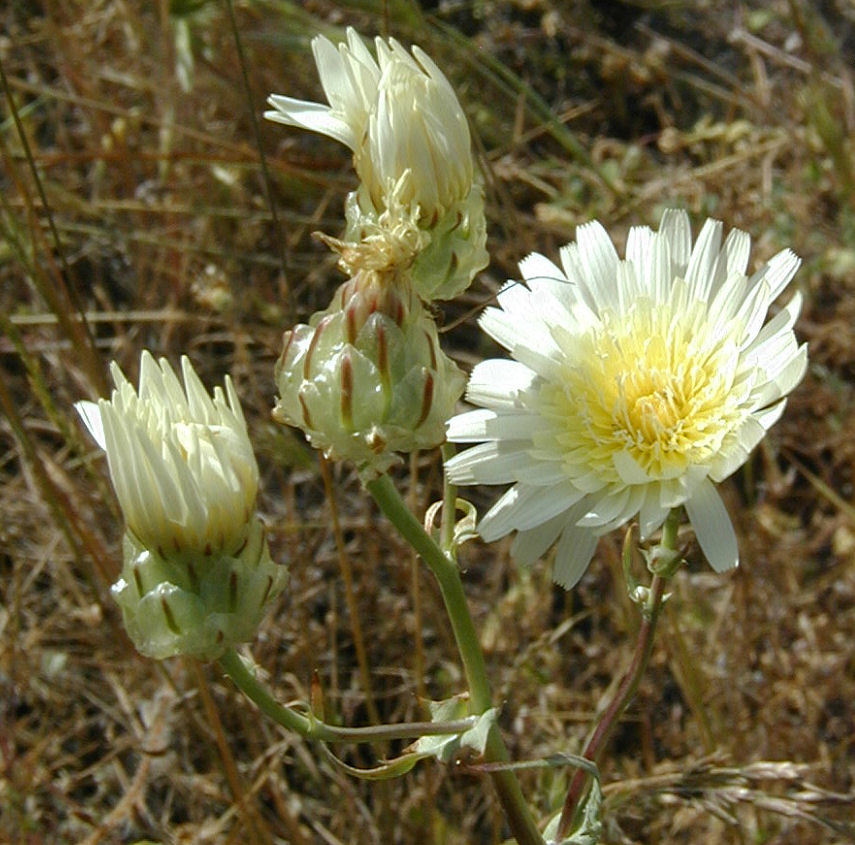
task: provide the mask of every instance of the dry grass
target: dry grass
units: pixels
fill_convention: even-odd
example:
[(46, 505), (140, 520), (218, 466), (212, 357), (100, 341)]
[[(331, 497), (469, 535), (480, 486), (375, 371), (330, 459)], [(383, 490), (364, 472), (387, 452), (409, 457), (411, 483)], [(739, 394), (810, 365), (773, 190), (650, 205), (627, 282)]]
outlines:
[[(470, 317), (532, 248), (554, 253), (578, 223), (596, 215), (619, 234), (635, 222), (655, 223), (663, 204), (680, 201), (699, 219), (711, 213), (754, 234), (757, 261), (789, 244), (806, 260), (796, 282), (807, 297), (799, 331), (811, 344), (812, 368), (763, 448), (722, 490), (738, 527), (744, 566), (731, 576), (713, 576), (691, 547), (637, 700), (618, 731), (605, 770), (609, 843), (851, 843), (855, 778), (855, 394), (855, 113), (852, 80), (855, 16), (846, 1), (761, 3), (475, 0), (439, 4), (260, 0), (234, 9), (253, 100), (249, 106), (226, 2), (116, 0), (9, 0), (0, 12), (0, 58), (20, 128), (4, 98), (0, 200), (0, 508), (0, 842), (494, 843), (502, 840), (501, 818), (484, 783), (428, 764), (402, 780), (380, 785), (348, 781), (304, 742), (262, 721), (214, 668), (176, 659), (157, 665), (132, 651), (107, 588), (118, 569), (120, 525), (102, 463), (70, 414), (71, 402), (104, 389), (105, 362), (114, 358), (132, 374), (143, 346), (174, 359), (187, 352), (209, 385), (231, 371), (244, 400), (263, 472), (262, 510), (273, 528), (274, 556), (290, 563), (291, 583), (251, 650), (282, 699), (306, 699), (312, 672), (318, 671), (330, 707), (344, 723), (419, 718), (418, 692), (439, 698), (460, 690), (463, 681), (436, 590), (380, 521), (348, 467), (332, 467), (333, 487), (372, 674), (369, 698), (357, 670), (353, 633), (322, 474), (300, 438), (271, 424), (272, 366), (283, 329), (324, 305), (339, 277), (311, 231), (338, 232), (344, 193), (355, 184), (344, 148), (270, 124), (259, 127), (271, 179), (265, 182), (251, 118), (270, 91), (319, 96), (307, 38), (353, 24), (370, 33), (383, 21), (401, 41), (420, 41), (454, 80), (477, 134), (488, 178), (492, 263), (464, 299), (445, 308), (447, 348), (466, 366), (490, 350)], [(624, 663), (636, 620), (619, 583), (618, 538), (604, 540), (589, 574), (571, 595), (551, 587), (547, 567), (516, 571), (503, 544), (465, 548), (465, 580), (503, 708), (503, 727), (518, 760), (579, 749), (594, 711)], [(437, 456), (425, 454), (400, 480), (420, 509), (437, 496)], [(564, 774), (551, 769), (523, 773), (524, 785), (543, 815), (560, 804)], [(372, 763), (365, 749), (344, 750), (352, 764)], [(477, 491), (480, 508), (496, 493)]]

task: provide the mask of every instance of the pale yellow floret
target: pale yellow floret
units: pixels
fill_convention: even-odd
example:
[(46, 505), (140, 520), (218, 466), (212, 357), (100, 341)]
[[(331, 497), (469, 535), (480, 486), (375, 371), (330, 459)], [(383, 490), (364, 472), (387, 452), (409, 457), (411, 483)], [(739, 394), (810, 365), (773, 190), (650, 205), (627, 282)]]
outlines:
[(541, 413), (554, 424), (539, 439), (554, 438), (555, 449), (567, 455), (567, 469), (573, 473), (581, 464), (598, 475), (603, 484), (622, 483), (613, 458), (625, 452), (653, 479), (675, 477), (691, 465), (706, 464), (715, 457), (728, 434), (737, 430), (747, 414), (732, 391), (737, 348), (731, 333), (713, 339), (701, 317), (706, 305), (697, 302), (677, 314), (668, 304), (656, 305), (648, 299), (639, 299), (625, 315), (604, 312), (599, 323), (580, 336), (564, 338), (560, 376), (544, 384), (540, 392)]

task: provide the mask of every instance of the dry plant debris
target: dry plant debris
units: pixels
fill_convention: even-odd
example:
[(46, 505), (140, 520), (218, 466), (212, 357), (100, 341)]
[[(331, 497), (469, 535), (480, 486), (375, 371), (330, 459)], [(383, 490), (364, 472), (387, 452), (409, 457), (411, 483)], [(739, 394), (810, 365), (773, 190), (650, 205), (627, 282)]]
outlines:
[[(462, 681), (435, 587), (398, 546), (346, 467), (329, 467), (331, 501), (315, 458), (299, 438), (270, 423), (273, 365), (283, 330), (324, 305), (340, 278), (313, 230), (332, 230), (353, 180), (345, 149), (306, 134), (260, 125), (268, 181), (252, 126), (271, 90), (318, 99), (307, 40), (317, 32), (339, 37), (347, 24), (421, 43), (446, 69), (470, 118), (487, 180), (492, 263), (464, 298), (445, 306), (446, 348), (464, 368), (492, 351), (474, 329), (474, 314), (532, 249), (553, 255), (578, 223), (597, 216), (614, 230), (656, 221), (664, 204), (679, 201), (697, 220), (713, 215), (753, 233), (757, 261), (788, 245), (806, 260), (797, 280), (807, 299), (797, 330), (810, 343), (812, 366), (781, 422), (745, 468), (722, 488), (737, 527), (744, 565), (732, 576), (713, 576), (690, 547), (691, 568), (678, 576), (648, 675), (616, 737), (606, 770), (608, 843), (839, 843), (855, 841), (855, 487), (855, 96), (855, 16), (849, 3), (526, 0), (402, 3), (268, 0), (235, 3), (233, 30), (227, 1), (13, 2), (0, 10), (4, 105), (0, 119), (0, 508), (0, 840), (18, 843), (88, 842), (499, 843), (503, 838), (500, 816), (476, 779), (427, 764), (403, 780), (369, 786), (346, 779), (302, 741), (263, 722), (214, 669), (180, 659), (157, 664), (134, 653), (107, 588), (118, 568), (120, 527), (104, 469), (72, 416), (71, 402), (100, 392), (108, 359), (132, 372), (143, 346), (176, 360), (186, 352), (209, 385), (231, 371), (243, 400), (261, 467), (262, 505), (275, 557), (290, 564), (291, 580), (251, 651), (282, 699), (306, 699), (316, 671), (329, 709), (344, 723), (422, 718), (420, 697), (456, 693)], [(592, 716), (623, 664), (636, 618), (621, 589), (618, 538), (606, 538), (580, 587), (568, 595), (552, 587), (545, 567), (515, 571), (504, 546), (469, 545), (464, 552), (466, 588), (482, 630), (512, 753), (520, 761), (579, 749)], [(334, 505), (371, 667), (370, 692), (360, 674), (331, 510)], [(399, 479), (423, 509), (437, 496), (437, 456), (424, 454)], [(566, 773), (551, 768), (521, 775), (543, 814), (560, 804)], [(344, 750), (350, 763), (370, 765), (364, 749)], [(494, 493), (472, 492), (481, 511)]]

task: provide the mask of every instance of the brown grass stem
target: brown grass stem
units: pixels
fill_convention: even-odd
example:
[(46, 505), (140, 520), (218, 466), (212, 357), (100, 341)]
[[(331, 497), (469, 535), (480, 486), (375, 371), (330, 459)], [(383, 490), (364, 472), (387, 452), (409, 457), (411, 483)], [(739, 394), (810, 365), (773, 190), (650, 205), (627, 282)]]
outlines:
[(340, 523), (336, 498), (328, 462), (320, 453), (318, 458), (325, 491), (326, 499), (329, 508), (340, 571), (343, 583), (361, 683), (370, 720), (376, 725), (381, 721), (374, 696), (370, 670), (354, 587), (352, 567), (346, 551)]
[(280, 237), (281, 224), (277, 205), (273, 191), (272, 182), (262, 141), (254, 100), (247, 70), (247, 62), (234, 11), (233, 0), (224, 0), (240, 66), (242, 82), (247, 102), (247, 108), (258, 153), (266, 200), (270, 211), (275, 232), (274, 240), (279, 246), (283, 283), (281, 292), (283, 296), (283, 317), (285, 323), (290, 323), (294, 314), (289, 276), (288, 236)]
[(78, 562), (90, 560), (94, 566), (83, 570), (91, 577), (93, 589), (101, 596), (113, 578), (106, 562), (108, 558), (102, 545), (82, 522), (73, 508), (66, 493), (55, 483), (38, 449), (30, 436), (4, 381), (0, 377), (0, 408), (6, 416), (21, 449), (23, 458), (37, 482), (42, 498), (52, 515), (54, 522), (66, 539), (72, 554)]
[(272, 842), (272, 834), (260, 815), (256, 806), (248, 800), (233, 756), (226, 738), (216, 706), (211, 696), (205, 676), (200, 663), (194, 660), (191, 664), (209, 728), (212, 729), (224, 772), (239, 812), (244, 816), (247, 827), (252, 834), (254, 841), (262, 844)]
[[(7, 79), (3, 62), (0, 56), (0, 80), (32, 178), (39, 196), (53, 243), (53, 251), (59, 259), (61, 272), (53, 272), (52, 284), (38, 284), (39, 279), (33, 278), (42, 293), (51, 305), (65, 331), (65, 335), (76, 339), (89, 378), (93, 388), (102, 393), (107, 391), (107, 383), (96, 347), (94, 337), (84, 315), (84, 308), (71, 281), (72, 275), (46, 193), (34, 159), (31, 147)], [(33, 227), (38, 227), (32, 206), (20, 180), (16, 180), (22, 196), (28, 204)], [(12, 159), (4, 145), (4, 153), (11, 171)], [(69, 319), (69, 312), (77, 312), (79, 320)]]

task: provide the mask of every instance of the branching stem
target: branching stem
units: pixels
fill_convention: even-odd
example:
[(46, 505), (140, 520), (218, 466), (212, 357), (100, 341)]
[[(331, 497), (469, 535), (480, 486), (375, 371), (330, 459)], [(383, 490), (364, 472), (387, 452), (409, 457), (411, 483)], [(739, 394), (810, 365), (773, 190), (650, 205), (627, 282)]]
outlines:
[(242, 658), (233, 650), (229, 650), (219, 660), (220, 666), (242, 692), (267, 716), (282, 726), (297, 733), (306, 738), (328, 742), (383, 742), (395, 739), (413, 739), (428, 735), (451, 735), (463, 733), (471, 729), (477, 720), (473, 717), (445, 722), (417, 722), (392, 725), (375, 725), (353, 728), (330, 725), (301, 713), (276, 701), (269, 689), (255, 677)]
[[(645, 604), (642, 610), (642, 620), (632, 659), (614, 697), (605, 709), (594, 730), (583, 753), (583, 757), (598, 763), (613, 730), (635, 694), (648, 663), (652, 650), (654, 633), (668, 578), (662, 575), (654, 574)], [(572, 778), (566, 797), (556, 837), (559, 842), (568, 836), (574, 826), (576, 815), (588, 785), (588, 774), (579, 768)], [(672, 509), (663, 526), (660, 547), (669, 551), (675, 551), (681, 509)]]
[[(401, 535), (421, 556), (438, 581), (463, 665), (469, 688), (472, 712), (477, 715), (482, 714), (492, 706), (492, 696), (487, 676), (485, 661), (469, 610), (456, 562), (437, 545), (404, 503), (388, 475), (384, 475), (366, 484), (367, 488), (383, 512)], [(543, 845), (543, 839), (525, 800), (513, 771), (504, 770), (491, 773), (493, 783), (511, 829), (519, 845)], [(499, 730), (494, 726), (490, 732), (484, 754), (488, 762), (502, 762), (510, 759)], [(444, 519), (454, 519), (445, 514)]]

